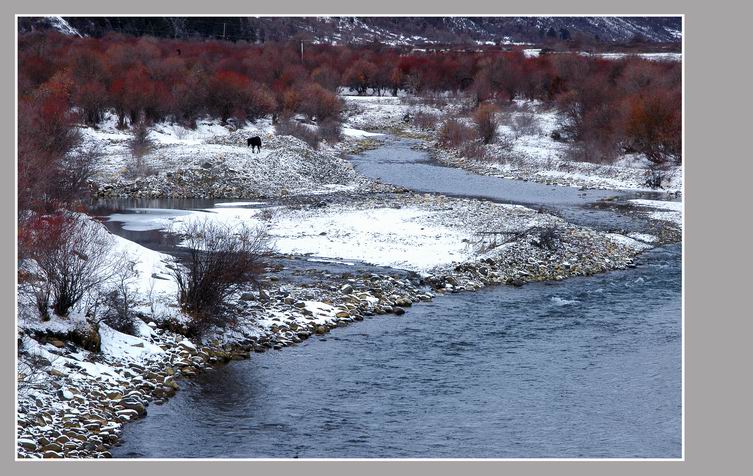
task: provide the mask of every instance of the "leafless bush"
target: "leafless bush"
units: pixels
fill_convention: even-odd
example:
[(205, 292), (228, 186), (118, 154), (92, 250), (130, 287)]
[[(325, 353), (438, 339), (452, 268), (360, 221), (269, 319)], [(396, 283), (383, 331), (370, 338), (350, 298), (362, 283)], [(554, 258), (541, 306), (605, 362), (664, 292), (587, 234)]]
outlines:
[[(19, 358), (17, 362), (17, 388), (20, 396), (26, 395), (31, 391), (44, 388), (49, 374), (43, 370), (49, 367), (61, 357), (53, 354), (48, 354), (50, 357), (43, 356), (40, 351), (30, 351), (24, 356)], [(31, 339), (30, 337), (26, 336), (19, 339), (19, 348), (21, 348), (21, 339)]]
[(510, 134), (501, 134), (496, 138), (495, 146), (499, 149), (505, 152), (508, 152), (512, 150), (515, 144), (515, 138)]
[(187, 138), (188, 134), (188, 129), (180, 125), (173, 125), (172, 127), (173, 133), (177, 139), (182, 140)]
[(84, 146), (73, 151), (68, 154), (63, 158), (60, 169), (61, 178), (59, 196), (71, 199), (78, 199), (87, 195), (88, 189), (88, 183), (95, 171), (96, 163), (102, 156), (102, 150), (98, 143)]
[(321, 121), (318, 128), (319, 137), (324, 140), (331, 144), (338, 143), (341, 139), (341, 124), (337, 120), (331, 119), (326, 119)]
[(440, 120), (440, 115), (435, 113), (423, 111), (417, 111), (413, 116), (413, 124), (417, 127), (424, 130), (434, 130), (439, 122)]
[(475, 141), (478, 137), (474, 128), (468, 126), (454, 118), (448, 118), (443, 124), (439, 132), (439, 142), (446, 147), (457, 147), (463, 144)]
[(487, 155), (483, 145), (478, 142), (470, 142), (460, 146), (459, 150), (462, 155), (467, 158), (476, 159), (482, 160), (487, 158)]
[(129, 171), (131, 175), (139, 177), (147, 175), (151, 172), (144, 162), (144, 156), (154, 149), (154, 142), (150, 136), (150, 132), (147, 123), (142, 119), (134, 124), (132, 133), (133, 135), (128, 144), (132, 157), (132, 164)]
[(573, 144), (567, 151), (567, 159), (573, 161), (580, 162), (603, 163), (609, 163), (613, 162), (617, 159), (619, 150), (615, 143), (604, 140), (600, 140), (596, 138), (590, 139), (585, 139)]
[(529, 113), (518, 113), (512, 117), (512, 119), (509, 124), (516, 138), (518, 138), (524, 135), (535, 135), (540, 134), (540, 129), (538, 126), (534, 115)]
[(105, 302), (106, 308), (102, 320), (105, 324), (114, 329), (127, 334), (134, 335), (136, 330), (135, 323), (135, 318), (133, 315), (134, 297), (131, 285), (134, 277), (138, 274), (135, 269), (135, 262), (124, 260), (123, 266), (119, 267), (113, 278), (115, 285), (105, 297)]
[(316, 130), (313, 128), (308, 127), (293, 120), (285, 119), (281, 119), (275, 126), (276, 133), (280, 135), (287, 135), (295, 137), (305, 142), (313, 148), (317, 148), (319, 143), (319, 136)]
[(472, 115), (473, 120), (476, 125), (479, 134), (484, 144), (489, 144), (493, 142), (496, 136), (498, 121), (496, 117), (497, 107), (491, 104), (481, 104)]
[(401, 98), (401, 102), (405, 103), (411, 106), (415, 106), (426, 105), (435, 107), (440, 109), (446, 107), (448, 104), (448, 98), (444, 94), (427, 91), (419, 95), (412, 95)]
[(189, 251), (183, 266), (173, 268), (172, 274), (179, 288), (179, 301), (184, 311), (192, 316), (194, 330), (199, 331), (212, 324), (219, 324), (223, 321), (219, 311), (224, 301), (241, 286), (249, 284), (258, 284), (258, 278), (264, 269), (264, 257), (269, 253), (269, 239), (261, 228), (253, 229), (243, 225), (234, 227), (207, 220), (189, 222), (176, 231), (178, 238)]
[(119, 260), (114, 260), (108, 253), (112, 246), (109, 236), (103, 229), (75, 215), (60, 214), (52, 216), (40, 216), (29, 220), (19, 232), (19, 240), (24, 242), (25, 257), (34, 260), (37, 279), (29, 281), (38, 308), (43, 319), (48, 319), (50, 306), (58, 316), (67, 316), (71, 309), (88, 293), (97, 290), (100, 285), (112, 277), (123, 263)]

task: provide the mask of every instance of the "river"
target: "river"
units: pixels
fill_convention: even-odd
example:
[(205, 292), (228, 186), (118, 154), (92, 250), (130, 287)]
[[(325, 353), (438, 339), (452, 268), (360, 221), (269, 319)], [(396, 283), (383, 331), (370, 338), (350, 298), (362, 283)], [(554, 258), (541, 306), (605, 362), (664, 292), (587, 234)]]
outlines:
[[(120, 446), (113, 449), (113, 457), (419, 458), (424, 457), (472, 458), (589, 457), (681, 458), (681, 247), (677, 244), (658, 248), (641, 255), (635, 268), (554, 283), (534, 283), (518, 288), (499, 286), (472, 293), (450, 294), (413, 307), (403, 316), (377, 316), (279, 351), (255, 354), (249, 360), (232, 362), (182, 383), (182, 390), (164, 405), (150, 405), (148, 417), (125, 426)], [(355, 167), (363, 174), (415, 190), (483, 198), (543, 207), (576, 222), (606, 229), (645, 230), (643, 219), (592, 206), (606, 196), (631, 197), (622, 192), (588, 191), (479, 176), (431, 163), (425, 152), (412, 150), (410, 141), (390, 141), (383, 147), (352, 158)], [(113, 230), (159, 249), (159, 236), (111, 225)], [(173, 208), (193, 208), (182, 202)], [(338, 264), (318, 263), (324, 268)]]

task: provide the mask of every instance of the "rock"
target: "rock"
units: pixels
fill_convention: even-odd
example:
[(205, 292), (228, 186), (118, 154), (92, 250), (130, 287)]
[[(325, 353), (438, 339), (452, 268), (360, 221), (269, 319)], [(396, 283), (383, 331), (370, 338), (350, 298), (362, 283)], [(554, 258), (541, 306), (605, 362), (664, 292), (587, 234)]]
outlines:
[(62, 348), (66, 345), (65, 344), (63, 341), (55, 339), (56, 340), (51, 340), (49, 343), (54, 346), (58, 348)]
[(73, 392), (72, 392), (68, 389), (61, 389), (58, 391), (58, 395), (61, 399), (66, 400), (72, 400), (75, 396)]
[(406, 310), (401, 307), (394, 307), (393, 310), (394, 314), (397, 315), (401, 315), (405, 314)]
[(17, 441), (19, 447), (26, 449), (30, 451), (36, 451), (37, 447), (37, 445), (33, 440), (29, 439), (23, 439), (19, 438)]
[(256, 297), (252, 294), (254, 293), (247, 292), (241, 293), (240, 300), (245, 301), (252, 301), (256, 300)]
[(53, 442), (46, 445), (41, 448), (42, 451), (47, 452), (47, 451), (58, 452), (62, 451), (62, 445)]
[(353, 292), (353, 288), (350, 284), (346, 284), (340, 288), (340, 292), (344, 294), (350, 294)]

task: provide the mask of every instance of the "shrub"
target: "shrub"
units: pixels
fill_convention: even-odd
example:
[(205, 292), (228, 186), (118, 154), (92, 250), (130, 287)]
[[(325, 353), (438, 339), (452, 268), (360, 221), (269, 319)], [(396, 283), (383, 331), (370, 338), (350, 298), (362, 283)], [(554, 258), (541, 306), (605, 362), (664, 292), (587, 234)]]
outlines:
[(473, 120), (476, 125), (479, 134), (484, 144), (489, 144), (493, 142), (495, 137), (498, 124), (498, 121), (496, 117), (497, 108), (493, 105), (489, 104), (481, 104), (472, 115)]
[(277, 102), (272, 92), (266, 86), (256, 83), (252, 85), (252, 86), (248, 94), (248, 99), (245, 112), (246, 114), (246, 118), (254, 123), (257, 119), (272, 113), (277, 109)]
[(294, 120), (288, 119), (281, 119), (275, 126), (275, 130), (278, 135), (287, 135), (295, 137), (305, 142), (313, 148), (317, 148), (319, 143), (320, 138), (317, 129), (313, 127), (309, 127)]
[(59, 316), (67, 316), (72, 308), (89, 292), (97, 290), (102, 284), (113, 276), (123, 264), (119, 259), (113, 261), (108, 253), (112, 246), (111, 239), (104, 229), (78, 216), (67, 214), (37, 216), (29, 219), (19, 231), (19, 242), (23, 247), (25, 257), (34, 260), (39, 279), (32, 281), (33, 290), (39, 311), (43, 319), (49, 318), (49, 306)]
[(681, 163), (681, 115), (680, 106), (681, 102), (679, 93), (652, 92), (632, 99), (629, 106), (626, 128), (626, 133), (632, 148), (645, 155), (648, 159), (657, 164), (661, 164), (670, 161)]
[(132, 136), (128, 143), (129, 148), (132, 156), (132, 163), (129, 169), (130, 175), (137, 177), (148, 175), (149, 171), (144, 161), (144, 156), (154, 149), (154, 142), (150, 136), (150, 131), (146, 121), (142, 119), (137, 122), (133, 127), (132, 132)]
[(59, 85), (47, 84), (38, 93), (28, 97), (19, 98), (18, 105), (18, 205), (19, 211), (29, 210), (52, 211), (61, 202), (72, 198), (70, 192), (76, 190), (67, 184), (62, 163), (67, 153), (79, 143), (80, 135), (74, 126), (75, 116), (69, 112), (69, 105), (64, 93), (56, 91)]
[(321, 121), (318, 127), (319, 136), (322, 140), (326, 140), (328, 143), (333, 144), (339, 142), (341, 139), (341, 124), (337, 120), (331, 119), (326, 119)]
[(417, 127), (421, 129), (428, 130), (433, 130), (439, 122), (440, 118), (439, 114), (433, 113), (432, 112), (418, 111), (413, 116), (413, 124)]
[(91, 178), (95, 170), (96, 163), (102, 156), (102, 148), (97, 144), (91, 144), (80, 148), (66, 155), (61, 162), (60, 175), (60, 190), (56, 195), (70, 199), (74, 199), (83, 198), (89, 191), (88, 186)]
[(516, 138), (518, 138), (524, 135), (534, 135), (540, 133), (540, 131), (536, 123), (535, 116), (530, 113), (518, 113), (513, 116), (509, 124)]
[(448, 118), (443, 124), (439, 132), (439, 142), (446, 147), (458, 147), (466, 143), (474, 141), (478, 138), (475, 130), (454, 118)]
[(200, 331), (212, 324), (220, 324), (223, 317), (219, 311), (224, 301), (241, 286), (251, 284), (258, 284), (258, 278), (264, 268), (264, 259), (269, 249), (268, 237), (262, 229), (253, 229), (243, 225), (234, 227), (207, 220), (190, 222), (182, 226), (176, 233), (183, 246), (187, 248), (187, 255), (182, 266), (173, 268), (172, 273), (179, 289), (179, 301), (184, 311), (193, 317), (193, 330)]
[(112, 328), (126, 334), (135, 335), (136, 330), (135, 321), (136, 317), (133, 314), (134, 298), (131, 286), (133, 278), (138, 274), (135, 268), (135, 262), (124, 260), (123, 266), (118, 269), (113, 277), (115, 286), (107, 293), (104, 300), (106, 308), (102, 317), (102, 321)]
[(302, 98), (298, 106), (298, 111), (304, 114), (310, 119), (315, 118), (319, 121), (336, 118), (340, 114), (341, 108), (341, 104), (336, 95), (318, 84), (314, 83), (305, 86), (301, 91), (300, 96)]

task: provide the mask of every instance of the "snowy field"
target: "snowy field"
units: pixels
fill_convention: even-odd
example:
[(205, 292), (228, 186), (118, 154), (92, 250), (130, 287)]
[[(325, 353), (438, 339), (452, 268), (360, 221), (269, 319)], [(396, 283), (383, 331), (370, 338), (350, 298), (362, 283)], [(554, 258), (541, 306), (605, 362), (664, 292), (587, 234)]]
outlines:
[[(175, 124), (159, 123), (150, 128), (150, 137), (155, 146), (143, 158), (139, 165), (129, 151), (130, 131), (117, 130), (115, 116), (108, 115), (107, 120), (96, 129), (88, 127), (80, 128), (84, 139), (82, 147), (97, 147), (102, 154), (97, 166), (94, 179), (103, 196), (119, 196), (135, 193), (145, 197), (252, 197), (275, 196), (329, 192), (334, 188), (352, 190), (366, 185), (369, 181), (358, 176), (347, 161), (341, 158), (337, 150), (324, 144), (317, 151), (295, 137), (277, 135), (269, 120), (261, 120), (237, 130), (220, 125), (218, 121), (199, 120), (195, 131)], [(258, 135), (262, 141), (262, 151), (254, 154), (245, 139)], [(348, 127), (344, 132), (345, 137), (369, 137), (374, 134)]]
[(322, 208), (307, 208), (295, 209), (286, 207), (244, 208), (240, 205), (228, 203), (215, 208), (191, 211), (154, 211), (142, 214), (119, 214), (112, 216), (111, 220), (120, 222), (125, 230), (178, 230), (186, 223), (206, 220), (218, 222), (231, 227), (241, 225), (264, 228), (273, 241), (276, 251), (286, 254), (309, 255), (316, 257), (356, 261), (425, 273), (438, 268), (444, 268), (479, 257), (483, 233), (493, 230), (521, 231), (526, 228), (551, 222), (554, 218), (523, 207), (432, 196), (418, 196), (401, 206), (397, 201), (359, 201), (349, 205), (332, 205)]
[[(621, 190), (654, 190), (645, 184), (652, 163), (637, 154), (622, 155), (612, 164), (603, 164), (572, 160), (569, 156), (572, 144), (555, 139), (551, 136), (565, 120), (557, 110), (547, 108), (537, 101), (515, 100), (509, 109), (501, 113), (495, 142), (484, 147), (485, 159), (466, 157), (460, 152), (436, 148), (437, 158), (444, 163), (470, 169), (478, 173), (516, 179), (521, 179), (566, 186)], [(682, 167), (670, 166), (663, 170), (662, 190), (668, 192), (679, 192), (682, 188)]]
[(649, 215), (653, 219), (665, 221), (681, 226), (682, 225), (683, 207), (683, 202), (675, 202), (640, 199), (634, 199), (629, 201), (641, 207), (652, 209)]

